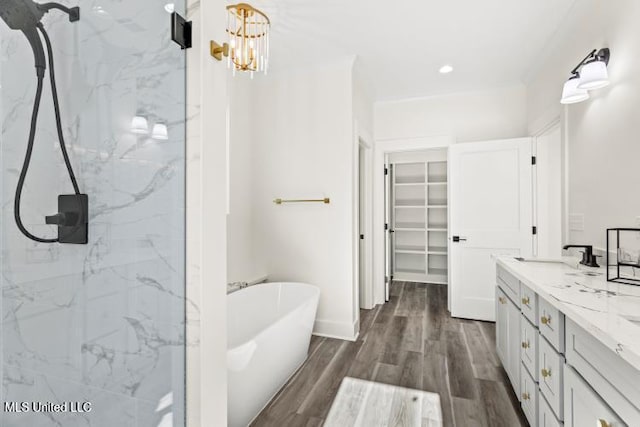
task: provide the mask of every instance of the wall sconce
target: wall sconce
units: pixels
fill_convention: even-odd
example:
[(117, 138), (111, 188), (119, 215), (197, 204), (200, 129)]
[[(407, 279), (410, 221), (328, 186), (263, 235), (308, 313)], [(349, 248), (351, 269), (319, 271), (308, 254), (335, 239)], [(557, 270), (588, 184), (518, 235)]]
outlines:
[(588, 91), (601, 88), (609, 85), (609, 80), (607, 67), (610, 57), (610, 51), (607, 47), (599, 50), (593, 49), (571, 72), (571, 76), (564, 84), (561, 102), (563, 104), (571, 104), (581, 102), (589, 99), (589, 95)]
[(133, 117), (131, 124), (131, 132), (135, 134), (149, 134), (149, 129), (148, 122), (146, 117), (139, 115)]
[(234, 75), (236, 71), (250, 72), (252, 77), (254, 72), (267, 72), (269, 61), (269, 42), (270, 20), (263, 12), (245, 3), (227, 6), (227, 25), (228, 43), (219, 44), (214, 41), (210, 41), (210, 50), (211, 56), (220, 61), (224, 55), (227, 59), (227, 67), (233, 69)]
[(156, 123), (153, 127), (151, 136), (153, 139), (160, 140), (168, 140), (168, 129), (166, 124), (162, 123)]

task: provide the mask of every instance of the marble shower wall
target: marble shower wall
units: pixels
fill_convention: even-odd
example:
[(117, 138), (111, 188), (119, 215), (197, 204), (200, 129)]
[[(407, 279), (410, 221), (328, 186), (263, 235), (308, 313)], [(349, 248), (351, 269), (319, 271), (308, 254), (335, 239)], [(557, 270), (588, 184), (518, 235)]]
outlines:
[[(185, 388), (185, 310), (199, 311), (185, 296), (185, 52), (170, 41), (170, 18), (161, 0), (79, 0), (82, 20), (71, 24), (60, 12), (51, 12), (43, 19), (53, 43), (64, 133), (81, 191), (90, 195), (90, 236), (88, 245), (35, 244), (20, 234), (13, 220), (14, 191), (25, 150), (36, 83), (32, 54), (24, 36), (0, 22), (0, 112), (3, 121), (0, 142), (0, 253), (1, 273), (0, 315), (1, 401), (91, 401), (94, 410), (84, 414), (27, 413), (15, 414), (0, 412), (1, 427), (98, 426), (184, 426)], [(57, 195), (73, 193), (57, 143), (48, 76), (39, 115), (38, 135), (22, 201), (23, 220), (29, 230), (41, 236), (54, 236), (54, 229), (43, 224), (45, 216), (57, 211)], [(169, 139), (165, 141), (130, 133), (131, 118), (137, 114), (168, 125)], [(184, 13), (184, 2), (175, 2), (176, 11)], [(65, 0), (67, 6), (79, 3)]]

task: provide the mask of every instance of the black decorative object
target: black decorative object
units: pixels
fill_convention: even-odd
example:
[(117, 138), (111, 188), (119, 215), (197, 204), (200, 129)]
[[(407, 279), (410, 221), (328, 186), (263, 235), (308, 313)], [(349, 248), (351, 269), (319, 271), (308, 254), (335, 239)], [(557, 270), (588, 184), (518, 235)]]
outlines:
[[(607, 230), (607, 281), (640, 286), (640, 228), (612, 228)], [(622, 245), (620, 240), (629, 241), (633, 239), (633, 247), (625, 247), (623, 242)], [(615, 257), (611, 258), (615, 252)]]

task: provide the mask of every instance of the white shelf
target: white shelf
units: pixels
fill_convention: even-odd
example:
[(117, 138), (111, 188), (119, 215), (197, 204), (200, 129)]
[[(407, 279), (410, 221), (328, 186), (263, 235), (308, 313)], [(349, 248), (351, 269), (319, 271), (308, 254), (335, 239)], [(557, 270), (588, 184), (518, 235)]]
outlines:
[(426, 185), (430, 185), (423, 181), (421, 182), (396, 182), (394, 185), (397, 187), (410, 187), (414, 186), (419, 187), (423, 187)]
[(416, 269), (402, 268), (398, 268), (397, 267), (396, 272), (401, 273), (420, 274), (425, 274), (425, 270), (423, 269)]
[(426, 229), (424, 223), (396, 223), (394, 230), (407, 231), (423, 231)]
[(431, 255), (446, 255), (448, 254), (447, 247), (435, 246), (429, 246), (427, 250), (427, 253)]
[(428, 203), (428, 206), (431, 207), (447, 207), (447, 200), (445, 199), (430, 199)]
[(425, 250), (424, 246), (401, 245), (396, 245), (395, 250), (396, 253), (418, 254), (425, 254)]
[(419, 153), (413, 157), (407, 154), (397, 157), (393, 165), (393, 201), (392, 212), (395, 235), (393, 239), (394, 273), (399, 280), (410, 280), (424, 282), (447, 283), (448, 231), (447, 171), (446, 152), (442, 150), (430, 150), (429, 153)]

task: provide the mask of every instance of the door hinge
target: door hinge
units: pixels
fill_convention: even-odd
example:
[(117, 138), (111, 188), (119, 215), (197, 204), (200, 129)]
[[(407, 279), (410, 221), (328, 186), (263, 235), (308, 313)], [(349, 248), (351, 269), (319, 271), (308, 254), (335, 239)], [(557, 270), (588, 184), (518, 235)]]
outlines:
[(384, 169), (384, 174), (385, 176), (388, 175), (388, 169), (386, 166)]
[(389, 228), (388, 223), (385, 223), (384, 228), (384, 229), (386, 232)]
[(192, 47), (192, 21), (186, 21), (182, 16), (175, 12), (171, 13), (171, 35), (172, 41), (176, 42), (182, 49), (187, 49)]
[(531, 160), (531, 164), (534, 165), (538, 164), (537, 163), (537, 158), (536, 156), (532, 156)]
[(537, 228), (538, 227), (534, 226), (532, 228), (532, 233), (533, 235), (537, 235)]

